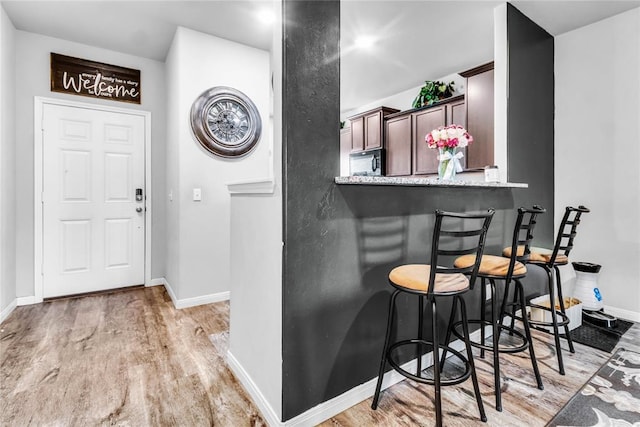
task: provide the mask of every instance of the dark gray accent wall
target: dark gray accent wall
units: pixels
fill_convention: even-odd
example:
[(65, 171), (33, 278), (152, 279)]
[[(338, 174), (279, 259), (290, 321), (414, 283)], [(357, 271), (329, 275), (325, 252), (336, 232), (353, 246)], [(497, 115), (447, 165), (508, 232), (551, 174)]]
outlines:
[[(519, 204), (532, 205), (522, 189), (492, 189), (361, 186), (336, 185), (333, 178), (339, 174), (339, 49), (340, 1), (285, 0), (283, 5), (284, 21), (283, 60), (283, 242), (283, 421), (288, 420), (377, 376), (391, 288), (387, 280), (388, 272), (395, 266), (405, 263), (428, 262), (435, 209), (455, 211), (477, 211), (492, 207), (497, 209), (487, 241), (487, 253), (499, 253), (510, 239), (515, 218), (515, 209)], [(398, 317), (396, 335), (401, 338), (416, 328), (417, 302), (401, 297), (398, 301), (401, 313)], [(477, 316), (479, 308), (477, 291), (468, 294), (470, 314)], [(522, 181), (528, 182), (537, 173), (532, 164), (520, 168)], [(446, 316), (449, 308), (446, 303), (440, 306), (441, 315)], [(537, 282), (535, 272), (530, 279)], [(425, 394), (432, 393), (427, 385)]]
[(552, 247), (554, 243), (554, 109), (554, 40), (552, 36), (510, 4), (507, 4), (508, 80), (508, 115), (507, 119), (508, 157), (508, 180), (515, 182), (527, 182), (530, 188), (516, 194), (516, 205), (525, 205), (534, 202), (547, 209), (547, 214), (540, 218), (536, 235), (536, 246)]

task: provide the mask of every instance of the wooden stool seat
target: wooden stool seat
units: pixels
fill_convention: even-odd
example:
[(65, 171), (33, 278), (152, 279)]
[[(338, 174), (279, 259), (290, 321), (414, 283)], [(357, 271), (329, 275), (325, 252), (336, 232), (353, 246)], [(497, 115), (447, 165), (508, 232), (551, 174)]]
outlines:
[[(424, 292), (427, 292), (429, 283), (431, 265), (423, 264), (408, 264), (394, 268), (389, 274), (389, 280), (395, 285), (406, 289)], [(462, 291), (469, 288), (469, 281), (467, 277), (462, 274), (441, 274), (437, 272), (433, 292), (437, 294), (443, 294)], [(473, 261), (466, 266), (473, 266)]]
[[(482, 255), (481, 262), (479, 269), (479, 274), (484, 276), (505, 277), (507, 276), (510, 262), (510, 259), (499, 256), (491, 255)], [(454, 261), (454, 266), (458, 268), (464, 268), (473, 265), (475, 262), (475, 255), (471, 254), (459, 257)], [(527, 270), (525, 265), (518, 261), (514, 264), (513, 276), (522, 276), (526, 275)]]
[[(543, 253), (535, 251), (531, 251), (528, 262), (533, 263), (549, 263), (552, 257), (552, 253)], [(557, 254), (556, 258), (554, 263), (558, 265), (566, 265), (569, 261), (568, 256), (564, 254)], [(503, 256), (509, 258), (510, 258), (511, 254), (511, 247), (508, 247), (503, 250)], [(519, 257), (523, 256), (524, 250), (524, 246), (519, 246), (518, 249), (517, 256)]]

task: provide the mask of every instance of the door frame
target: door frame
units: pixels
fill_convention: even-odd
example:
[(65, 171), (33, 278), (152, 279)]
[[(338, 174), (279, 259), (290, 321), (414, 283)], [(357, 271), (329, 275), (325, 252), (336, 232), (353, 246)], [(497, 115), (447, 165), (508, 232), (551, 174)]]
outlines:
[(145, 120), (144, 163), (145, 200), (144, 277), (145, 286), (151, 286), (151, 218), (152, 214), (151, 183), (151, 113), (148, 111), (107, 106), (98, 104), (87, 103), (68, 100), (35, 96), (34, 101), (34, 269), (34, 303), (39, 303), (43, 301), (44, 288), (43, 271), (43, 262), (44, 258), (43, 249), (43, 205), (42, 201), (43, 189), (43, 110), (45, 105), (50, 105), (88, 109), (106, 112), (120, 113), (138, 116), (142, 116)]

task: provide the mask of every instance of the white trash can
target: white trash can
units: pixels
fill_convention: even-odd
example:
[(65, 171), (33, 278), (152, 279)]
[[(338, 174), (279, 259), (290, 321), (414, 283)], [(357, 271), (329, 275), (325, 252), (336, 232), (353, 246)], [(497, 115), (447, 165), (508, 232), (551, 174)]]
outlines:
[(604, 305), (602, 296), (598, 287), (597, 280), (601, 265), (584, 262), (573, 262), (572, 264), (576, 274), (576, 281), (573, 296), (582, 301), (582, 308), (586, 310), (595, 311), (602, 309)]

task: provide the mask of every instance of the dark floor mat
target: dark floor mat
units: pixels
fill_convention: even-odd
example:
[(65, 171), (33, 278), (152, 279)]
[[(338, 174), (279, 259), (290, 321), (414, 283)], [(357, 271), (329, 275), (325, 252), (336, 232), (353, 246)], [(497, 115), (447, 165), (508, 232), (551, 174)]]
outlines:
[(619, 348), (616, 352), (572, 398), (567, 403), (546, 426), (637, 426), (640, 413), (637, 402), (640, 397), (640, 382), (632, 380), (633, 373), (640, 371), (640, 353), (629, 351)]
[(582, 325), (570, 332), (573, 341), (598, 349), (611, 353), (624, 333), (633, 325), (633, 322), (618, 319), (615, 328), (604, 328), (596, 326), (583, 321)]

